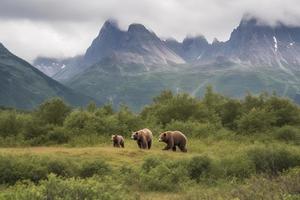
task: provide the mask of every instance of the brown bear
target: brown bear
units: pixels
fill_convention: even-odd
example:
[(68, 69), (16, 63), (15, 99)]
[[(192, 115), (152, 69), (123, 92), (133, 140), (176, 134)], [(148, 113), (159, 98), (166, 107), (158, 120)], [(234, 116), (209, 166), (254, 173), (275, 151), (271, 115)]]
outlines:
[(179, 131), (167, 131), (162, 133), (161, 133), (159, 137), (159, 142), (164, 142), (168, 145), (162, 150), (167, 150), (171, 149), (174, 151), (176, 151), (176, 147), (177, 145), (182, 152), (187, 152), (186, 146), (187, 140), (186, 136), (181, 132)]
[(131, 139), (136, 140), (139, 147), (139, 148), (144, 149), (150, 149), (152, 144), (152, 140), (153, 136), (151, 131), (149, 129), (145, 128), (145, 129), (140, 130), (132, 133)]
[(111, 139), (113, 143), (113, 147), (119, 147), (117, 148), (121, 147), (124, 148), (124, 138), (120, 135), (113, 135), (112, 134)]

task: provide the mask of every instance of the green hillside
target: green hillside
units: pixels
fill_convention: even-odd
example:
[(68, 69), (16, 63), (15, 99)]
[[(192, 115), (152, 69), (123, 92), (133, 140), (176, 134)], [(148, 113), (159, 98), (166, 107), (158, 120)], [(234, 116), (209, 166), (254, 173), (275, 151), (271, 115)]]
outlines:
[(25, 61), (10, 53), (0, 42), (0, 105), (3, 106), (19, 108), (24, 109), (30, 109), (36, 106), (46, 99), (57, 96), (61, 97), (71, 104), (71, 105), (78, 106), (87, 104), (91, 99), (83, 95), (80, 95), (48, 77)]
[(139, 109), (151, 101), (152, 97), (158, 95), (162, 90), (169, 89), (175, 92), (187, 92), (195, 96), (202, 96), (207, 85), (212, 85), (216, 91), (227, 96), (240, 98), (245, 96), (246, 92), (257, 94), (264, 91), (271, 92), (276, 92), (278, 95), (285, 96), (295, 99), (295, 95), (299, 93), (300, 83), (296, 75), (288, 73), (279, 69), (270, 69), (262, 67), (258, 70), (254, 70), (240, 65), (228, 65), (224, 66), (220, 65), (198, 66), (180, 65), (168, 70), (147, 72), (142, 72), (134, 70), (137, 66), (130, 70), (130, 66), (120, 64), (102, 63), (94, 66), (65, 83), (68, 86), (77, 91), (82, 91), (87, 95), (91, 96), (100, 101), (108, 102), (110, 101), (116, 106), (121, 103), (125, 103), (135, 110), (141, 110)]

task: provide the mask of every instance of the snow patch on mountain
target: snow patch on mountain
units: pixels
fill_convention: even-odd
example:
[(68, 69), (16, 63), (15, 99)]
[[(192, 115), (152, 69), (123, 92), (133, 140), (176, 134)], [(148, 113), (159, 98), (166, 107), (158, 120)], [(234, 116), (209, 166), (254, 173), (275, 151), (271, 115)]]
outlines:
[(274, 36), (273, 35), (274, 47), (275, 52), (277, 52), (278, 47), (277, 38)]

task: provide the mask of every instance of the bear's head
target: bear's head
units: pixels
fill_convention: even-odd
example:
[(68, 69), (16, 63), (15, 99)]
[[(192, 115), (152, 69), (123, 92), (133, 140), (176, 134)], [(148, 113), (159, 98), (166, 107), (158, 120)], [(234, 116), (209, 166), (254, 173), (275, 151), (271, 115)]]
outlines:
[(139, 131), (135, 131), (137, 132), (132, 132), (131, 139), (135, 140), (139, 140), (140, 136), (140, 135)]
[(170, 136), (170, 132), (164, 132), (160, 134), (159, 138), (159, 142), (168, 142)]
[(112, 135), (111, 137), (111, 141), (116, 141), (118, 137), (118, 135)]

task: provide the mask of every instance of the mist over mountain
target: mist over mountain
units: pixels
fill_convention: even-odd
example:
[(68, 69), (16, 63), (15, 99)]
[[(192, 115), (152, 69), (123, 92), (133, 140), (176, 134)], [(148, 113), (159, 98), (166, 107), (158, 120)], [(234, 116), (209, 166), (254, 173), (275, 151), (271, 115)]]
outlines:
[(198, 36), (194, 37), (188, 36), (181, 42), (179, 42), (173, 39), (167, 39), (165, 42), (166, 45), (175, 52), (179, 55), (187, 62), (192, 62), (196, 60), (201, 58), (202, 54), (207, 51), (210, 47), (210, 45), (204, 36)]
[(237, 28), (233, 30), (229, 40), (221, 47), (212, 48), (212, 52), (209, 50), (200, 62), (210, 57), (214, 58), (221, 56), (236, 63), (248, 64), (249, 66), (268, 67), (279, 67), (284, 70), (297, 70), (300, 64), (299, 60), (300, 50), (299, 52), (300, 44), (300, 27), (295, 27), (287, 26), (281, 23), (279, 23), (275, 26), (261, 24), (258, 19), (251, 17), (253, 18), (243, 18)]
[[(201, 96), (206, 85), (210, 84), (214, 86), (217, 91), (230, 96), (241, 97), (248, 91), (256, 93), (263, 91), (276, 92), (280, 95), (298, 99), (300, 87), (299, 73), (300, 57), (300, 27), (289, 26), (279, 22), (275, 25), (267, 25), (260, 19), (248, 15), (243, 18), (238, 26), (232, 32), (228, 41), (221, 42), (216, 39), (210, 44), (203, 35), (186, 37), (181, 43), (173, 39), (162, 40), (157, 35), (140, 24), (131, 24), (127, 30), (121, 30), (115, 21), (109, 20), (104, 23), (98, 35), (83, 55), (69, 64), (61, 63), (60, 67), (53, 77), (75, 90), (83, 92), (101, 101), (112, 101), (118, 104), (122, 102), (138, 109), (150, 101), (152, 97), (164, 89), (171, 89), (175, 91), (185, 91), (197, 96)], [(47, 66), (47, 62), (53, 65), (46, 58), (45, 62), (40, 62), (39, 66)]]

